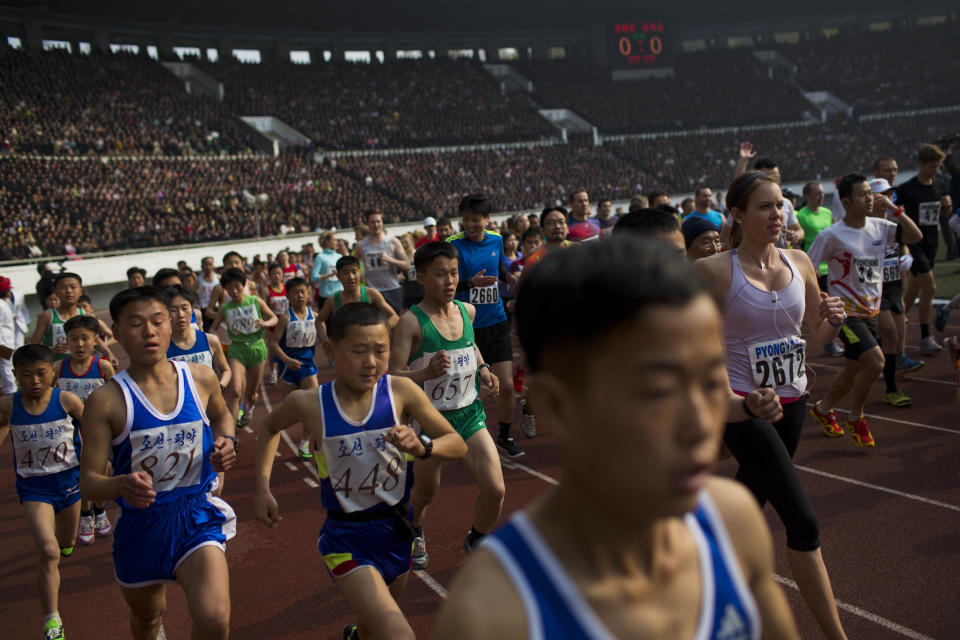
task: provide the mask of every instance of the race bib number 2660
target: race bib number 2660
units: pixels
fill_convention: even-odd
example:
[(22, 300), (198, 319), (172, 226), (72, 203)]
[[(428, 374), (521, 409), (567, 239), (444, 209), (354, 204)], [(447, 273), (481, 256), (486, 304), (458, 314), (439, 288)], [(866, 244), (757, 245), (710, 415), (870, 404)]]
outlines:
[(470, 287), (470, 303), (474, 305), (487, 304), (496, 304), (499, 300), (499, 286), (495, 283), (488, 286), (480, 287)]

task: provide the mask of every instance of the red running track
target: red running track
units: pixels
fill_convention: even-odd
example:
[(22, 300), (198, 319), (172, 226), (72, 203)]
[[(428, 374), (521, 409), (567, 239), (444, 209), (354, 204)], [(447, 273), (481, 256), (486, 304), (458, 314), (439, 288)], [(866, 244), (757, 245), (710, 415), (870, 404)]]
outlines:
[[(849, 438), (826, 439), (810, 417), (795, 461), (821, 522), (823, 552), (841, 608), (841, 617), (850, 638), (960, 638), (960, 466), (960, 423), (954, 401), (955, 375), (945, 353), (928, 359), (927, 367), (901, 382), (902, 389), (915, 400), (913, 408), (895, 409), (882, 404), (882, 384), (876, 384), (866, 408), (868, 420), (879, 445), (871, 451), (855, 447)], [(228, 474), (224, 496), (239, 515), (238, 535), (226, 547), (231, 574), (232, 639), (338, 638), (341, 627), (352, 620), (352, 610), (330, 580), (315, 546), (323, 518), (318, 489), (307, 485), (313, 474), (284, 442), (273, 474), (273, 487), (284, 520), (272, 531), (252, 519), (254, 436), (241, 430), (242, 451), (236, 468)], [(444, 590), (463, 561), (462, 540), (470, 525), (475, 488), (463, 465), (450, 465), (445, 469), (442, 489), (425, 522), (429, 556), (428, 572), (411, 577), (401, 605), (419, 637), (427, 638)], [(109, 539), (99, 539), (92, 547), (82, 547), (62, 564), (61, 610), (70, 640), (129, 638), (126, 609), (112, 574)], [(35, 551), (15, 496), (13, 471), (5, 464), (0, 479), (0, 606), (5, 638), (39, 637), (40, 615), (35, 586)], [(561, 469), (558, 449), (548, 433), (521, 443), (528, 455), (505, 464), (507, 491), (504, 513), (509, 514), (547, 491)], [(168, 639), (189, 638), (189, 622), (181, 589), (170, 587), (165, 627)], [(822, 395), (841, 360), (812, 358), (812, 398)], [(820, 637), (796, 590), (783, 587), (804, 638)], [(777, 575), (789, 580), (785, 557), (783, 528), (770, 507), (765, 510), (775, 540)], [(267, 388), (266, 402), (272, 407), (282, 399), (279, 387)], [(728, 459), (719, 465), (720, 474), (733, 475), (735, 462)], [(255, 426), (269, 409), (262, 400), (254, 419)], [(0, 460), (11, 461), (10, 444), (3, 444)], [(951, 325), (947, 334), (960, 333), (960, 325)]]

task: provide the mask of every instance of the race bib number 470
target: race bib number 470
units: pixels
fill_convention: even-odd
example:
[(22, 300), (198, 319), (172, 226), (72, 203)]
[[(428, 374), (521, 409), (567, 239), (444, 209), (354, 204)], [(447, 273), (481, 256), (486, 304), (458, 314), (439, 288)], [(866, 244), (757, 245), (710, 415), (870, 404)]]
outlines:
[(748, 354), (755, 384), (759, 387), (779, 387), (792, 384), (801, 379), (805, 374), (805, 341), (797, 336), (760, 343), (753, 344), (748, 347)]

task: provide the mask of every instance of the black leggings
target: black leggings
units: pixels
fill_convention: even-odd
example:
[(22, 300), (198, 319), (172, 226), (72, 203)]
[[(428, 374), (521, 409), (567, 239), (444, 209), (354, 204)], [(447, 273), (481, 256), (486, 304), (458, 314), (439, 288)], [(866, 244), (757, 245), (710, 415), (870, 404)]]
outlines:
[(812, 551), (819, 548), (819, 525), (814, 511), (797, 475), (792, 459), (797, 447), (806, 412), (806, 396), (783, 406), (784, 417), (774, 425), (758, 418), (726, 424), (724, 442), (740, 464), (736, 479), (744, 484), (754, 495), (761, 507), (769, 500), (785, 526), (788, 548), (799, 551)]

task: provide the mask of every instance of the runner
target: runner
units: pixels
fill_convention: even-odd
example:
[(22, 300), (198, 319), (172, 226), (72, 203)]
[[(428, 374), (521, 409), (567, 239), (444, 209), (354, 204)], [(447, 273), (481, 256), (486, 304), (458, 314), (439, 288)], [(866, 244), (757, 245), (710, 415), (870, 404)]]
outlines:
[[(270, 528), (279, 522), (278, 505), (270, 490), (270, 478), (281, 431), (300, 421), (317, 445), (315, 457), (322, 484), (321, 501), (327, 515), (317, 544), (329, 572), (358, 615), (357, 625), (348, 625), (343, 631), (342, 638), (414, 638), (414, 634), (397, 603), (408, 578), (413, 531), (410, 521), (411, 456), (451, 461), (463, 457), (467, 447), (415, 383), (404, 378), (386, 375), (390, 349), (388, 314), (378, 307), (367, 303), (352, 303), (341, 308), (330, 318), (330, 340), (322, 348), (335, 363), (336, 379), (315, 390), (293, 390), (262, 424), (257, 437), (255, 515)], [(408, 425), (399, 424), (399, 416), (410, 415), (422, 426), (420, 436)]]
[[(286, 313), (289, 306), (289, 301), (287, 295), (284, 267), (278, 263), (274, 263), (269, 266), (267, 283), (258, 287), (260, 298), (267, 302), (274, 314), (279, 318)], [(277, 363), (271, 360), (267, 366), (270, 372), (267, 384), (272, 385), (277, 383)], [(275, 328), (268, 329), (268, 335), (273, 335)]]
[[(210, 301), (204, 311), (205, 317), (209, 317), (211, 321), (210, 326), (217, 317), (221, 306), (228, 300), (228, 296), (222, 284), (218, 283), (211, 293)], [(243, 273), (244, 267), (243, 257), (235, 251), (228, 251), (223, 258), (223, 266), (222, 273), (231, 268), (240, 269)], [(258, 295), (258, 288), (256, 283), (252, 278), (246, 282), (246, 291), (247, 295)], [(207, 332), (213, 332), (208, 327)]]
[(748, 487), (762, 508), (768, 498), (786, 527), (788, 562), (795, 580), (825, 638), (846, 639), (820, 548), (819, 524), (793, 464), (806, 413), (807, 381), (805, 365), (806, 345), (801, 336), (801, 325), (805, 321), (817, 345), (833, 341), (844, 318), (843, 301), (821, 292), (814, 267), (802, 250), (778, 249), (775, 245), (781, 234), (783, 222), (781, 189), (775, 179), (759, 171), (738, 176), (727, 190), (726, 205), (733, 221), (732, 250), (695, 263), (711, 291), (722, 300), (728, 374), (732, 391), (744, 397), (756, 389), (773, 388), (783, 408), (781, 418), (773, 423), (754, 416), (745, 400), (743, 407), (748, 412), (743, 420), (731, 420), (725, 428), (723, 442), (740, 463), (736, 478)]
[[(51, 348), (57, 361), (61, 360), (66, 357), (69, 352), (64, 329), (64, 323), (71, 318), (80, 315), (84, 315), (84, 311), (78, 307), (79, 298), (82, 293), (82, 280), (79, 275), (69, 272), (61, 272), (54, 277), (54, 291), (59, 301), (59, 305), (45, 310), (38, 315), (36, 328), (29, 341), (33, 344), (41, 344)], [(96, 347), (115, 367), (117, 362), (109, 348), (98, 336)], [(98, 320), (103, 329), (109, 330), (106, 326)]]
[(326, 299), (344, 288), (337, 278), (336, 263), (342, 256), (334, 250), (336, 245), (336, 235), (331, 231), (324, 231), (319, 238), (321, 252), (315, 255), (310, 279), (316, 293), (313, 301), (317, 310), (323, 307)]
[(19, 391), (0, 399), (0, 445), (11, 431), (17, 494), (38, 552), (36, 574), (45, 640), (62, 640), (64, 636), (63, 623), (58, 610), (60, 579), (59, 566), (60, 558), (72, 556), (76, 539), (80, 508), (79, 474), (80, 436), (77, 428), (83, 411), (83, 404), (77, 396), (52, 386), (55, 375), (54, 353), (46, 346), (33, 344), (20, 347), (12, 355), (13, 367)]
[(219, 279), (215, 271), (214, 260), (212, 256), (207, 256), (202, 258), (201, 263), (201, 272), (198, 278), (198, 285), (197, 289), (198, 303), (201, 313), (203, 319), (202, 323), (203, 331), (208, 331), (213, 319), (206, 314), (206, 310), (211, 301), (211, 296), (214, 290), (219, 283)]
[(692, 262), (704, 257), (708, 257), (722, 251), (723, 246), (720, 240), (720, 228), (713, 224), (709, 219), (698, 216), (689, 216), (680, 227), (683, 235), (687, 259)]
[(126, 272), (129, 288), (132, 288), (145, 285), (146, 270), (136, 266), (132, 266)]
[(285, 283), (295, 277), (304, 278), (304, 273), (299, 263), (291, 260), (290, 252), (285, 248), (277, 253), (276, 259), (276, 263), (279, 264), (282, 270), (282, 282)]
[[(216, 375), (206, 367), (167, 360), (166, 353), (171, 333), (169, 303), (164, 293), (151, 286), (120, 291), (109, 303), (115, 334), (130, 358), (130, 366), (89, 397), (84, 413), (84, 448), (81, 463), (81, 491), (92, 500), (116, 499), (122, 510), (114, 532), (113, 557), (115, 575), (130, 611), (131, 632), (135, 639), (157, 638), (166, 608), (165, 583), (177, 582), (183, 587), (193, 625), (192, 638), (226, 638), (229, 630), (230, 602), (228, 570), (224, 552), (225, 542), (235, 534), (236, 518), (230, 506), (210, 494), (216, 483), (216, 472), (230, 469), (238, 451), (231, 418), (221, 394)], [(113, 462), (113, 476), (103, 474), (109, 458)]]
[(576, 189), (570, 193), (569, 200), (570, 214), (568, 220), (568, 237), (571, 242), (578, 242), (598, 238), (603, 232), (597, 219), (591, 216), (591, 211), (589, 197), (585, 189)]
[(568, 238), (567, 212), (562, 206), (546, 207), (539, 216), (539, 231), (543, 237), (543, 244), (529, 253), (524, 252), (523, 270), (538, 263), (550, 251), (557, 248), (564, 248), (572, 245)]
[(490, 218), (491, 200), (481, 193), (464, 196), (459, 205), (463, 233), (453, 235), (445, 240), (457, 249), (459, 276), (456, 296), (458, 300), (472, 304), (476, 310), (473, 326), (477, 346), (498, 379), (500, 391), (498, 413), (499, 431), (495, 444), (508, 456), (517, 457), (525, 454), (510, 434), (510, 430), (516, 408), (516, 398), (512, 384), (513, 372), (513, 357), (509, 323), (499, 294), (498, 275), (503, 252), (501, 235), (484, 229)]
[[(680, 256), (686, 256), (686, 242), (679, 222), (676, 215), (663, 209), (642, 208), (630, 212), (621, 217), (614, 229), (614, 233), (623, 233), (628, 231), (638, 235), (657, 237), (673, 248)], [(698, 224), (702, 221), (708, 224), (712, 224), (708, 218), (701, 216), (693, 216), (690, 224)], [(686, 220), (691, 220), (690, 216)]]
[(230, 381), (232, 374), (219, 338), (214, 334), (197, 331), (190, 321), (193, 312), (195, 299), (191, 292), (181, 287), (170, 287), (165, 292), (170, 302), (171, 330), (171, 339), (167, 351), (168, 359), (206, 366), (216, 372), (221, 389), (226, 388)]
[[(464, 550), (471, 551), (495, 525), (501, 512), (505, 488), (499, 458), (493, 440), (487, 430), (483, 399), (497, 397), (499, 390), (499, 382), (475, 344), (472, 322), (476, 313), (474, 306), (454, 299), (459, 278), (457, 251), (450, 243), (431, 242), (418, 249), (414, 258), (419, 281), (424, 285), (425, 298), (402, 316), (395, 332), (389, 367), (393, 374), (407, 377), (421, 385), (432, 403), (467, 443), (465, 462), (480, 490), (475, 503), (473, 525), (464, 542)], [(412, 557), (414, 569), (426, 569), (428, 559), (422, 525), (424, 515), (440, 487), (441, 463), (432, 459), (414, 463), (415, 482), (412, 495), (413, 523), (416, 532)]]
[(365, 220), (370, 229), (370, 234), (357, 244), (356, 255), (364, 266), (364, 276), (367, 286), (379, 291), (397, 314), (401, 313), (403, 301), (402, 290), (397, 275), (398, 271), (406, 271), (411, 266), (398, 239), (386, 237), (383, 225), (383, 214), (375, 209), (365, 213)]
[(588, 243), (550, 256), (524, 276), (517, 298), (517, 318), (522, 346), (536, 372), (529, 389), (540, 419), (560, 443), (562, 471), (558, 485), (485, 541), (456, 577), (434, 626), (435, 639), (594, 638), (604, 637), (735, 638), (760, 637), (798, 638), (780, 587), (773, 580), (771, 537), (753, 498), (737, 483), (708, 475), (718, 452), (728, 398), (719, 312), (694, 272), (661, 242), (615, 233), (608, 242)]
[[(289, 301), (288, 309), (279, 314), (277, 326), (273, 332), (269, 334), (268, 345), (279, 372), (279, 379), (288, 386), (287, 393), (296, 389), (314, 389), (319, 386), (315, 361), (315, 349), (317, 338), (316, 321), (313, 313), (309, 306), (310, 288), (303, 278), (293, 278), (286, 283), (286, 294)], [(298, 450), (299, 457), (305, 461), (313, 458), (306, 431), (301, 427)]]
[(397, 324), (399, 318), (393, 309), (378, 291), (361, 284), (362, 275), (360, 269), (361, 262), (353, 256), (344, 256), (336, 262), (337, 277), (343, 287), (342, 291), (336, 293), (328, 298), (316, 316), (316, 320), (318, 341), (322, 344), (328, 340), (325, 324), (337, 309), (346, 304), (357, 302), (371, 303), (383, 309), (388, 315), (388, 324), (391, 329)]
[(839, 335), (845, 347), (845, 365), (833, 380), (825, 396), (810, 411), (830, 438), (844, 435), (844, 429), (839, 426), (834, 407), (848, 392), (853, 391), (852, 407), (846, 424), (856, 445), (873, 448), (875, 442), (863, 416), (863, 406), (873, 382), (884, 369), (884, 356), (877, 342), (877, 321), (881, 300), (883, 259), (889, 245), (895, 244), (898, 225), (904, 243), (919, 242), (923, 236), (911, 219), (902, 215), (902, 207), (893, 212), (893, 221), (870, 216), (874, 206), (873, 194), (865, 176), (858, 174), (847, 174), (838, 181), (838, 194), (845, 209), (845, 217), (836, 224), (821, 232), (811, 246), (808, 254), (812, 263), (827, 262), (829, 269), (829, 288), (842, 298), (847, 316)]

